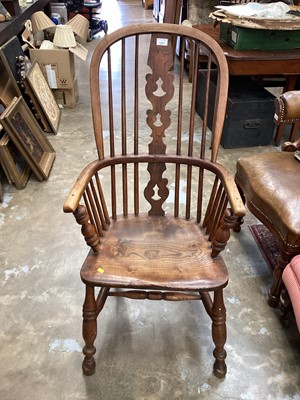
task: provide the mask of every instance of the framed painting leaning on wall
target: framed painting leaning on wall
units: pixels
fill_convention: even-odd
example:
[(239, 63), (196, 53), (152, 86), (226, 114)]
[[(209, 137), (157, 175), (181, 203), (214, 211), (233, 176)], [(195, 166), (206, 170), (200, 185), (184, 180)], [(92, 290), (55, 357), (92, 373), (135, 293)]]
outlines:
[(24, 158), (19, 152), (12, 141), (6, 132), (0, 140), (0, 162), (9, 182), (10, 183), (14, 183), (17, 189), (23, 189), (26, 185), (31, 172), (31, 170), (29, 166), (26, 162)]
[(49, 175), (56, 155), (54, 150), (47, 138), (22, 97), (15, 97), (13, 100), (1, 115), (0, 120), (6, 132), (26, 161), (34, 174), (39, 181), (47, 179)]
[(34, 61), (26, 74), (25, 78), (23, 81), (26, 90), (30, 96), (35, 106), (37, 101), (42, 110), (45, 116), (54, 134), (56, 134), (58, 130), (61, 115), (61, 111), (49, 86), (45, 78), (39, 65), (35, 59)]
[(14, 36), (10, 39), (0, 47), (0, 58), (4, 66), (6, 71), (9, 75), (9, 78), (18, 96), (20, 96), (21, 92), (18, 83), (19, 78), (18, 75), (17, 57), (22, 56), (26, 56), (23, 50), (20, 42), (17, 36)]

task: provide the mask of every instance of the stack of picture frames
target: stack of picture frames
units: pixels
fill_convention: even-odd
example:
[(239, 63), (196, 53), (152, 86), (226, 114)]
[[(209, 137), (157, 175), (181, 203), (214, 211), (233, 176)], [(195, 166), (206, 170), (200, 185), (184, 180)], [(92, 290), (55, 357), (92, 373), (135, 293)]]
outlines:
[[(17, 189), (23, 189), (27, 184), (31, 171), (39, 181), (46, 180), (49, 176), (55, 157), (55, 151), (47, 138), (46, 133), (56, 134), (59, 126), (61, 111), (37, 62), (31, 62), (25, 54), (17, 37), (14, 37), (0, 48), (0, 163), (9, 183), (15, 185)], [(3, 197), (0, 186), (0, 202)]]
[[(1, 140), (4, 143), (7, 137), (10, 139), (6, 141), (6, 150), (10, 151), (8, 146), (10, 141), (13, 143), (17, 151), (14, 158), (15, 167), (17, 167), (19, 156), (23, 157), (25, 161), (24, 166), (28, 165), (38, 180), (42, 181), (48, 178), (55, 156), (55, 151), (28, 108), (23, 98), (24, 97), (15, 97), (9, 105), (3, 112), (0, 117), (0, 121), (4, 129), (5, 133)], [(25, 174), (19, 174), (20, 177)], [(0, 149), (1, 154), (4, 152)], [(1, 145), (0, 147), (5, 147)]]

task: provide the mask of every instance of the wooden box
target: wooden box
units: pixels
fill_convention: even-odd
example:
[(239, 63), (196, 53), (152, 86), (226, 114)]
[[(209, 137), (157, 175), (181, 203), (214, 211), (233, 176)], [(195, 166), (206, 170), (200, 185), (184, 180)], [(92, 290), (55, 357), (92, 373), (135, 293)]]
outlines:
[(263, 50), (280, 50), (300, 48), (300, 24), (299, 26), (299, 30), (275, 30), (259, 29), (243, 28), (232, 25), (229, 23), (221, 23), (220, 30), (220, 39), (237, 50), (252, 50), (256, 49)]
[[(274, 132), (275, 125), (273, 119), (275, 110), (274, 101), (276, 97), (250, 78), (244, 77), (231, 77), (230, 80), (225, 122), (221, 141), (221, 145), (225, 148), (237, 148), (259, 146), (270, 145)], [(196, 105), (196, 111), (203, 119), (203, 107), (200, 101), (201, 97), (201, 92), (203, 93), (206, 77), (206, 70), (199, 71)], [(210, 104), (214, 103), (216, 91), (216, 85), (215, 76), (213, 73), (210, 83), (210, 96), (209, 100)], [(208, 114), (208, 127), (212, 130), (212, 114)]]

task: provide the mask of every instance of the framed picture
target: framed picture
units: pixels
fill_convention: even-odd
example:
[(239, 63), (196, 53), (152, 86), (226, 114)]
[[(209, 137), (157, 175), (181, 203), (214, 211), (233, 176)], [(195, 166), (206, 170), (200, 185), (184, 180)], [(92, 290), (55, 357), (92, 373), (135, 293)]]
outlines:
[(17, 60), (16, 62), (18, 56), (26, 56), (23, 50), (19, 40), (17, 36), (13, 36), (12, 38), (5, 43), (0, 47), (0, 57), (5, 67), (5, 68), (8, 73), (12, 84), (18, 96), (22, 95), (20, 89), (18, 85), (18, 71)]
[[(5, 105), (2, 101), (0, 97), (0, 116), (5, 109)], [(3, 129), (0, 125), (0, 137), (4, 136), (3, 135)]]
[[(7, 169), (6, 165), (1, 158), (1, 153), (0, 155), (0, 168), (1, 166), (0, 171), (2, 174), (2, 171), (5, 175), (9, 184), (11, 185), (14, 183), (12, 178), (8, 170)], [(0, 142), (1, 142), (3, 137), (5, 134), (4, 130), (2, 125), (0, 123)], [(5, 110), (5, 106), (0, 99), (0, 115)]]
[(32, 91), (29, 85), (24, 83), (24, 81), (28, 72), (31, 67), (32, 63), (27, 56), (21, 56), (17, 57), (18, 70), (19, 79), (19, 85), (22, 92), (22, 95), (28, 106), (42, 128), (45, 132), (52, 133), (53, 131), (43, 110), (40, 105), (39, 101)]
[(30, 97), (34, 105), (37, 110), (41, 108), (45, 118), (49, 124), (53, 133), (57, 133), (61, 115), (61, 111), (49, 86), (37, 61), (35, 59), (29, 68), (23, 81), (26, 91)]
[(31, 170), (29, 166), (12, 141), (6, 132), (0, 140), (0, 159), (2, 167), (7, 178), (10, 184), (14, 183), (17, 189), (23, 189), (26, 185), (31, 172)]
[(0, 117), (0, 121), (10, 138), (24, 158), (27, 163), (38, 180), (41, 181), (48, 178), (56, 155), (54, 150), (47, 138), (22, 97), (15, 97), (13, 100), (1, 115)]
[(2, 183), (2, 171), (0, 167), (0, 203), (4, 202), (3, 201), (4, 196), (3, 192)]
[(13, 82), (14, 82), (14, 80), (9, 73), (6, 68), (1, 58), (0, 59), (0, 72), (1, 70), (0, 77), (0, 102), (6, 106), (11, 102), (13, 98), (20, 95), (20, 90), (17, 91), (15, 86)]
[(10, 174), (9, 170), (7, 168), (5, 163), (2, 159), (1, 154), (0, 156), (0, 165), (2, 168), (1, 173), (3, 170), (4, 175), (6, 176), (7, 180), (10, 185), (13, 185), (14, 183), (12, 176)]

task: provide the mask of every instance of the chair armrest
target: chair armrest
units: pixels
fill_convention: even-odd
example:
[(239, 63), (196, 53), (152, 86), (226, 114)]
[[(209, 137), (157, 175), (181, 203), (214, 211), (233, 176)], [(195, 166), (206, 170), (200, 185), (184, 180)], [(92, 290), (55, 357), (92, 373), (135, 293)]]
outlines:
[[(95, 187), (93, 181), (95, 177), (97, 184), (98, 193), (102, 191), (97, 172), (108, 165), (109, 161), (108, 159), (104, 160), (97, 160), (91, 163), (82, 171), (74, 185), (63, 207), (64, 212), (73, 214), (78, 224), (81, 225), (81, 231), (88, 246), (90, 246), (95, 253), (98, 253), (100, 249), (100, 239), (103, 235), (103, 231), (107, 230), (107, 226), (110, 222), (104, 198), (99, 199), (94, 193)], [(83, 197), (85, 205), (79, 203)]]
[(294, 91), (289, 91), (282, 94), (275, 99), (275, 109), (274, 122), (278, 125), (285, 123), (294, 123), (300, 121), (300, 90), (296, 90)]
[[(246, 210), (236, 184), (232, 175), (227, 169), (220, 164), (206, 160), (196, 158), (191, 162), (196, 166), (211, 170), (216, 175), (221, 182), (226, 193), (231, 208), (234, 215), (242, 217), (246, 214)], [(71, 191), (68, 196), (63, 208), (64, 212), (68, 213), (75, 212), (79, 204), (81, 198), (88, 184), (97, 171), (107, 166), (112, 164), (112, 159), (108, 158), (103, 160), (96, 160), (88, 165), (80, 174)], [(132, 162), (140, 160), (144, 162), (148, 162), (154, 157), (148, 156), (132, 157)], [(179, 157), (168, 157), (170, 162)], [(160, 158), (164, 159), (164, 156), (155, 156), (156, 160)], [(117, 157), (114, 162), (114, 164), (118, 164)], [(183, 156), (181, 160), (185, 160)], [(191, 161), (190, 157), (188, 161)]]
[[(224, 249), (230, 236), (230, 229), (234, 228), (237, 218), (242, 218), (246, 212), (243, 202), (233, 177), (226, 168), (219, 164), (211, 161), (193, 157), (158, 155), (133, 155), (125, 157), (116, 157), (103, 159), (92, 162), (81, 172), (66, 201), (63, 208), (64, 212), (69, 213), (73, 213), (78, 224), (82, 226), (81, 230), (87, 244), (92, 248), (95, 253), (99, 252), (101, 239), (110, 224), (110, 220), (103, 193), (97, 172), (106, 167), (121, 164), (124, 158), (129, 163), (141, 162), (144, 163), (155, 163), (164, 162), (193, 166), (211, 171), (216, 177), (213, 184), (208, 207), (203, 222), (203, 226), (209, 236), (209, 240), (212, 241), (212, 256), (215, 257)], [(83, 196), (85, 205), (79, 204)]]
[(91, 179), (94, 175), (102, 166), (102, 164), (106, 164), (103, 161), (95, 160), (85, 167), (82, 171), (78, 177), (69, 194), (64, 204), (63, 209), (64, 213), (74, 213), (78, 206), (81, 198), (87, 186)]
[(217, 171), (214, 171), (218, 177), (221, 181), (228, 198), (229, 203), (233, 213), (237, 216), (242, 217), (246, 215), (246, 209), (241, 197), (240, 193), (234, 179), (233, 175), (223, 166), (217, 163), (213, 163), (214, 166), (217, 167)]

